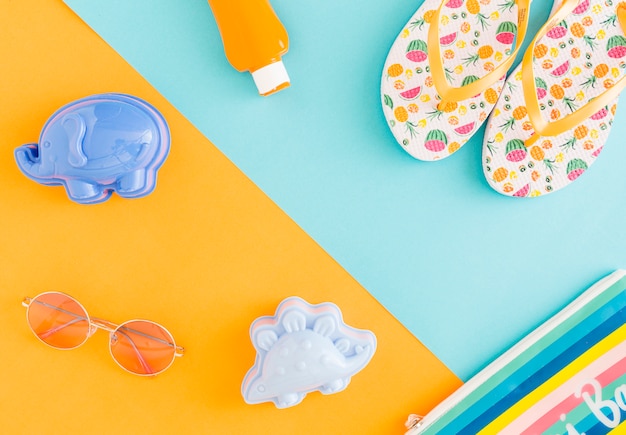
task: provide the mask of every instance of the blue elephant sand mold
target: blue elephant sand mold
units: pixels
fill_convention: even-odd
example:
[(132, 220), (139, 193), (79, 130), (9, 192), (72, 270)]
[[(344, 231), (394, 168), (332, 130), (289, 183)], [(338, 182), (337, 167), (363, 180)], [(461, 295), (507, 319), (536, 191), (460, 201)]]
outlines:
[(165, 119), (152, 105), (136, 97), (123, 94), (108, 93), (90, 96), (77, 100), (62, 107), (51, 116), (42, 129), (39, 144), (27, 144), (15, 149), (15, 158), (20, 169), (28, 177), (44, 185), (63, 185), (70, 199), (81, 204), (92, 204), (106, 201), (114, 191), (124, 198), (135, 198), (147, 195), (154, 190), (156, 183), (156, 173), (166, 158), (170, 148), (170, 133)]

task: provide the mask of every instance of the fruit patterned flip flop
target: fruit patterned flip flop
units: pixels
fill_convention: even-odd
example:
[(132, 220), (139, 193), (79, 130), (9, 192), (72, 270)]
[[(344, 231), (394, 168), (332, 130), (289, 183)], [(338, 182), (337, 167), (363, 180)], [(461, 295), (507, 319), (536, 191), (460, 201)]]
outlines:
[(591, 166), (599, 155), (608, 137), (615, 113), (618, 94), (626, 85), (624, 77), (626, 69), (626, 3), (615, 4), (610, 0), (566, 0), (530, 44), (523, 60), (506, 81), (503, 92), (488, 122), (483, 146), (483, 169), (489, 184), (497, 191), (505, 195), (518, 197), (537, 196), (561, 189), (575, 180)]
[(431, 161), (447, 157), (459, 149), (477, 131), (493, 108), (502, 90), (506, 73), (512, 64), (524, 38), (530, 0), (425, 0), (396, 39), (385, 62), (381, 87), (384, 114), (396, 139), (409, 154), (420, 160)]

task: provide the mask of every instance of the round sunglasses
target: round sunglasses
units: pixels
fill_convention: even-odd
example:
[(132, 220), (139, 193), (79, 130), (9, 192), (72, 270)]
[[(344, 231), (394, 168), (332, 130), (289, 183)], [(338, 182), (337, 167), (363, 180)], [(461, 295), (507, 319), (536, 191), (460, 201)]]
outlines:
[(109, 349), (113, 358), (119, 366), (131, 373), (142, 376), (152, 376), (161, 373), (171, 365), (176, 357), (184, 356), (184, 348), (176, 345), (170, 332), (162, 326), (154, 322), (146, 320), (130, 320), (118, 325), (103, 319), (90, 317), (84, 307), (75, 299), (68, 295), (58, 292), (44, 292), (33, 298), (27, 297), (21, 302), (27, 309), (26, 313), (28, 325), (37, 338), (46, 344), (57, 349), (67, 350), (79, 347), (98, 329), (109, 331)]

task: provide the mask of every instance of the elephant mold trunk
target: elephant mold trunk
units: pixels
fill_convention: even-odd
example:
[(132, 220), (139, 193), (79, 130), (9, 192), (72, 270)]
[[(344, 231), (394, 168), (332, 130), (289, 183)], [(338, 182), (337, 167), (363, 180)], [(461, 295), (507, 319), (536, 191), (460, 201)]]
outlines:
[(15, 156), (18, 166), (24, 174), (30, 177), (39, 177), (41, 176), (40, 172), (41, 168), (39, 154), (39, 148), (37, 144), (27, 144), (20, 147), (15, 150)]

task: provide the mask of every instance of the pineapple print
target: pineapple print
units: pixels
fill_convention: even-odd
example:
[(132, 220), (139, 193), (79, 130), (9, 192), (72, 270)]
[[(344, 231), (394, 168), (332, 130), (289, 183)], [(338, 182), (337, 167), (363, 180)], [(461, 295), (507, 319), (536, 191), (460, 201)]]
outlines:
[(476, 53), (473, 54), (469, 57), (463, 59), (463, 63), (466, 67), (470, 64), (474, 65), (481, 59), (488, 59), (493, 55), (494, 51), (491, 45), (484, 45), (478, 49)]
[(584, 26), (580, 23), (576, 22), (570, 26), (570, 31), (572, 35), (578, 38), (582, 38), (585, 43), (591, 51), (596, 49), (597, 44), (595, 41), (596, 37), (594, 36), (586, 35), (586, 31)]
[[(435, 25), (434, 15), (442, 0), (426, 0), (405, 26), (394, 44), (385, 64), (382, 80), (382, 104), (389, 126), (397, 141), (408, 153), (421, 160), (435, 160), (447, 157), (461, 148), (486, 119), (502, 92), (504, 82), (500, 80), (481, 93), (463, 101), (443, 101), (437, 90), (431, 71), (432, 48), (427, 43), (430, 26)], [(439, 47), (445, 79), (451, 87), (463, 87), (480, 79), (506, 59), (510, 51), (517, 32), (517, 7), (514, 0), (445, 0), (439, 15)]]
[[(483, 167), (486, 178), (495, 190), (509, 196), (537, 196), (558, 190), (576, 180), (590, 168), (600, 154), (608, 137), (615, 113), (616, 101), (599, 109), (582, 123), (553, 137), (537, 136), (529, 119), (522, 89), (519, 85), (521, 70), (519, 65), (508, 79), (487, 126), (483, 156)], [(532, 47), (533, 61), (535, 65), (535, 85), (537, 101), (546, 121), (559, 120), (580, 109), (622, 78), (626, 70), (626, 40), (616, 20), (615, 7), (610, 0), (582, 0), (571, 14), (555, 25)], [(500, 6), (506, 8), (507, 1)]]
[(502, 124), (500, 126), (503, 130), (505, 132), (515, 127), (517, 121), (520, 121), (526, 117), (527, 111), (526, 106), (517, 106), (513, 111), (511, 116)]
[(588, 89), (590, 87), (594, 88), (597, 84), (598, 80), (603, 78), (609, 73), (609, 69), (606, 63), (599, 63), (594, 69), (592, 75), (586, 78), (584, 82), (581, 83), (581, 87), (584, 89)]
[(553, 84), (549, 90), (550, 95), (556, 100), (562, 102), (569, 110), (571, 112), (575, 111), (577, 107), (575, 96), (574, 98), (567, 96), (563, 87), (559, 84)]
[(567, 141), (559, 146), (566, 152), (568, 152), (575, 149), (577, 142), (584, 139), (588, 135), (589, 131), (588, 127), (584, 125), (580, 125), (575, 128), (572, 137), (567, 140)]
[(427, 11), (426, 11), (423, 16), (414, 20), (409, 24), (408, 28), (411, 30), (416, 29), (414, 28), (419, 28), (421, 31), (425, 24), (430, 24), (433, 16), (434, 16), (436, 10), (432, 9)]
[(484, 15), (480, 11), (480, 5), (478, 0), (467, 0), (466, 6), (469, 14), (475, 15), (476, 19), (476, 23), (481, 27), (484, 32), (491, 24), (489, 21), (489, 17)]
[(500, 12), (511, 11), (515, 5), (515, 0), (506, 0), (506, 1), (498, 5), (498, 8)]

